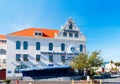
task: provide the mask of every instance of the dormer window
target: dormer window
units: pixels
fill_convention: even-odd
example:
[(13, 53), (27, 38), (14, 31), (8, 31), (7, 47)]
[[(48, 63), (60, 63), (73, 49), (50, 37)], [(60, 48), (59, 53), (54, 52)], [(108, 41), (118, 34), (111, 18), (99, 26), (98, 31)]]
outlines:
[(42, 36), (42, 32), (35, 32), (35, 36)]

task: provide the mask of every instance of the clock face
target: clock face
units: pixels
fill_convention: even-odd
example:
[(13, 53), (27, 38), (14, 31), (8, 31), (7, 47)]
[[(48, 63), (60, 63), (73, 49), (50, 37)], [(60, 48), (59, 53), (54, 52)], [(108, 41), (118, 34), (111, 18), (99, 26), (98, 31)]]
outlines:
[(70, 49), (73, 53), (75, 51), (75, 47), (73, 46), (71, 46)]

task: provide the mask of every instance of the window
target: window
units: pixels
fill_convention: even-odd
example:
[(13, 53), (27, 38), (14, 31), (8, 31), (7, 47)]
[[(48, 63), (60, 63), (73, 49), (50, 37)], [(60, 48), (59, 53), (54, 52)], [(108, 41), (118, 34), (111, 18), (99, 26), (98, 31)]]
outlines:
[(65, 51), (65, 44), (63, 42), (61, 45), (61, 51)]
[(35, 32), (35, 36), (42, 36), (42, 33), (40, 32)]
[(36, 55), (36, 61), (40, 61), (40, 55)]
[(36, 42), (36, 50), (40, 50), (40, 42)]
[(26, 50), (28, 49), (28, 43), (29, 42), (25, 41), (23, 43), (23, 49)]
[(73, 26), (72, 23), (70, 23), (69, 28), (70, 29), (72, 29)]
[(3, 64), (6, 64), (6, 59), (3, 59)]
[(78, 37), (78, 33), (75, 33), (75, 37)]
[(37, 36), (39, 34), (35, 32), (35, 36)]
[(16, 54), (16, 61), (21, 61), (21, 60), (20, 57), (21, 59), (21, 54)]
[(0, 49), (0, 55), (6, 55), (6, 50), (4, 49)]
[(69, 37), (73, 37), (73, 33), (69, 33)]
[(63, 36), (67, 37), (67, 33), (65, 32), (63, 32)]
[(23, 61), (28, 61), (28, 54), (23, 54)]
[(21, 69), (27, 68), (27, 66), (23, 65), (18, 65), (20, 66), (16, 66), (15, 71), (15, 73), (21, 73)]
[(65, 62), (65, 56), (61, 56), (61, 62)]
[(4, 43), (4, 40), (1, 41)]
[(84, 51), (83, 50), (83, 45), (80, 45), (80, 52)]
[(20, 49), (21, 45), (21, 42), (20, 41), (16, 41), (16, 49)]
[(52, 62), (53, 62), (53, 55), (49, 55), (49, 61)]
[(7, 42), (5, 39), (5, 44)]
[(49, 43), (49, 50), (53, 50), (53, 43)]

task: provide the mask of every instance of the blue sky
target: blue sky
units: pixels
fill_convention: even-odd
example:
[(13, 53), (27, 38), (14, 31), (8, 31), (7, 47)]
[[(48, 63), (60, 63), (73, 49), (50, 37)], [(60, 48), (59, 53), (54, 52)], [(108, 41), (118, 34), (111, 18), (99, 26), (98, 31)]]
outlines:
[(80, 29), (85, 35), (87, 38), (87, 50), (91, 52), (92, 51), (97, 50), (101, 50), (101, 56), (107, 61), (111, 60), (116, 61), (120, 61), (120, 4), (120, 0), (0, 0), (0, 32), (1, 34), (5, 34), (24, 29), (30, 27), (38, 27), (56, 29), (60, 29), (60, 26), (63, 25), (70, 16), (75, 20), (75, 22)]

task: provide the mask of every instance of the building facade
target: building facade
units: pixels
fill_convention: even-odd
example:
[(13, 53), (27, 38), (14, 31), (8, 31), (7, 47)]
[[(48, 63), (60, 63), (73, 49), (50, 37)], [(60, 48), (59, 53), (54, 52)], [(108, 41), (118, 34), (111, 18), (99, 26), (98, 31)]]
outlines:
[[(62, 75), (67, 75), (64, 73), (68, 73), (70, 65), (72, 59), (77, 56), (81, 53), (85, 53), (86, 51), (86, 39), (78, 27), (77, 27), (72, 18), (69, 18), (65, 24), (66, 25), (62, 26), (60, 30), (47, 29), (43, 28), (30, 28), (26, 29), (16, 32), (12, 33), (7, 35), (7, 68), (6, 72), (7, 78), (19, 76), (20, 77), (27, 76), (31, 76), (31, 77), (35, 76), (39, 77), (40, 76), (51, 76), (56, 73), (56, 75), (59, 75), (59, 73), (62, 73)], [(33, 74), (34, 72), (34, 76)]]
[(6, 36), (4, 35), (0, 35), (0, 70), (5, 69), (6, 69), (6, 54), (7, 48), (6, 41), (7, 43), (6, 39)]

